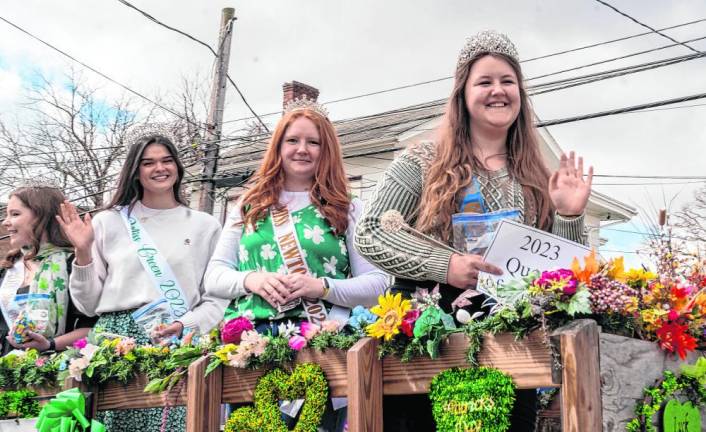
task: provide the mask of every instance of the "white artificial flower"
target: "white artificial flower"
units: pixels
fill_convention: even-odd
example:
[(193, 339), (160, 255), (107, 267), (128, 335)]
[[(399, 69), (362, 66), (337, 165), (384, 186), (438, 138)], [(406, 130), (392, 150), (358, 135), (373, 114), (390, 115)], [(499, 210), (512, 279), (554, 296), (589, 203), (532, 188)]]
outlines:
[(286, 338), (289, 338), (300, 333), (299, 327), (290, 320), (289, 319), (286, 323), (282, 323), (278, 325), (279, 336)]

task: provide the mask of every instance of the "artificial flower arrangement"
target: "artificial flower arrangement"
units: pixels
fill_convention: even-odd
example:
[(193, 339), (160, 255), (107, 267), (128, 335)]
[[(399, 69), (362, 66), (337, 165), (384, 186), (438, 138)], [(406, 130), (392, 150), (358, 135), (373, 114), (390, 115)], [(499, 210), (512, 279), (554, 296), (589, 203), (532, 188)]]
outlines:
[[(350, 326), (346, 329), (337, 321), (327, 320), (318, 325), (305, 321), (298, 323), (290, 321), (279, 324), (276, 335), (259, 333), (254, 329), (254, 325), (250, 317), (242, 316), (223, 323), (220, 332), (220, 339), (222, 344), (209, 354), (210, 360), (206, 371), (207, 375), (221, 365), (239, 368), (251, 368), (281, 366), (292, 361), (297, 352), (308, 346), (318, 350), (323, 350), (327, 348), (348, 349), (363, 336), (355, 326)], [(355, 312), (350, 320), (355, 321), (357, 316)]]
[(440, 344), (449, 334), (461, 331), (457, 327), (452, 316), (442, 310), (438, 304), (441, 297), (437, 288), (431, 291), (420, 289), (413, 296), (411, 300), (403, 299), (401, 293), (393, 294), (389, 292), (384, 295), (379, 296), (378, 304), (369, 310), (375, 315), (375, 320), (366, 326), (366, 331), (369, 336), (380, 339), (379, 353), (380, 357), (392, 354), (397, 356), (403, 361), (407, 361), (415, 357), (426, 355), (433, 359), (438, 357)]
[[(515, 321), (525, 317), (530, 324), (533, 318), (543, 327), (555, 328), (572, 319), (582, 317), (595, 318), (605, 331), (658, 342), (665, 352), (677, 354), (682, 360), (703, 341), (706, 322), (706, 279), (702, 266), (692, 266), (682, 271), (674, 271), (657, 274), (641, 269), (625, 270), (622, 257), (601, 263), (593, 252), (584, 259), (583, 267), (576, 258), (570, 269), (562, 269), (533, 273), (522, 279), (503, 285), (491, 293), (496, 302), (493, 311), (505, 317), (512, 316)], [(505, 330), (513, 328), (513, 323), (509, 323)]]

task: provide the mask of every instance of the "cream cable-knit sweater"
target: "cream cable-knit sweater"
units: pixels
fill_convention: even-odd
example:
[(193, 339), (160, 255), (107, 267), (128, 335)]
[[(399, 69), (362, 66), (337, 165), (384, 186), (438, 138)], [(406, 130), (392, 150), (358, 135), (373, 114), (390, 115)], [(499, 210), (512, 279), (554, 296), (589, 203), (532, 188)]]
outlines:
[[(361, 254), (378, 267), (396, 276), (414, 280), (447, 283), (447, 273), (452, 252), (429, 244), (404, 231), (389, 233), (382, 230), (380, 226), (380, 217), (386, 211), (392, 209), (398, 210), (410, 226), (415, 225), (427, 171), (436, 154), (436, 148), (434, 142), (422, 142), (411, 146), (392, 162), (384, 174), (371, 200), (367, 203), (365, 212), (357, 226), (355, 244)], [(492, 176), (479, 176), (481, 191), (490, 210), (498, 210), (501, 203), (514, 201), (524, 204), (525, 199), (492, 199), (491, 195), (508, 189), (498, 182), (509, 182), (509, 176)], [(568, 220), (555, 213), (552, 232), (567, 239), (585, 244), (584, 215)], [(515, 192), (521, 194), (522, 190), (518, 187)]]

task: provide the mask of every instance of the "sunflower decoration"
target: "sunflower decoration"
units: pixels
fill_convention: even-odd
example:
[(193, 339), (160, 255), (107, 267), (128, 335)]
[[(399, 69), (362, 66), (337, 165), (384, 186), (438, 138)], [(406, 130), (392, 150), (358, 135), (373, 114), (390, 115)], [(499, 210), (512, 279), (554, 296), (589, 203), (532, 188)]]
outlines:
[(406, 314), (412, 308), (410, 300), (402, 300), (401, 292), (393, 296), (389, 291), (384, 295), (379, 296), (377, 305), (371, 308), (371, 312), (379, 317), (376, 322), (366, 327), (366, 330), (369, 335), (376, 338), (384, 338), (385, 342), (391, 340), (394, 336), (400, 332), (400, 327)]

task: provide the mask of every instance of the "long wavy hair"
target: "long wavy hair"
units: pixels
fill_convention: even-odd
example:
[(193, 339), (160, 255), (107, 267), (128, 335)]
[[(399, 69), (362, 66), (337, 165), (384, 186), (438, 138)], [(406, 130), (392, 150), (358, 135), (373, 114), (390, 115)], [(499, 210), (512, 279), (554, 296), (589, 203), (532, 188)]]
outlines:
[[(24, 206), (31, 210), (35, 218), (29, 252), (24, 255), (25, 261), (33, 259), (39, 251), (41, 241), (44, 237), (48, 243), (60, 247), (73, 247), (62, 231), (56, 217), (59, 213), (61, 204), (66, 198), (59, 189), (51, 187), (21, 187), (10, 193), (9, 198), (15, 197), (21, 201)], [(0, 267), (5, 268), (12, 267), (17, 260), (22, 256), (21, 250), (17, 248), (9, 251), (0, 263)]]
[(124, 163), (121, 170), (116, 191), (109, 203), (104, 206), (103, 210), (107, 209), (111, 209), (117, 206), (129, 206), (130, 210), (138, 200), (142, 199), (144, 195), (144, 189), (139, 180), (139, 169), (141, 160), (146, 149), (149, 145), (156, 144), (164, 146), (168, 151), (174, 160), (177, 167), (177, 178), (173, 186), (174, 199), (179, 203), (188, 207), (188, 205), (181, 191), (181, 186), (184, 175), (184, 167), (179, 157), (177, 149), (171, 140), (161, 135), (153, 134), (143, 136), (130, 146)]
[(350, 201), (349, 186), (343, 165), (342, 154), (336, 132), (330, 121), (309, 108), (287, 112), (276, 126), (260, 167), (248, 185), (249, 189), (243, 196), (240, 209), (245, 226), (255, 227), (257, 222), (265, 218), (268, 210), (273, 207), (280, 208), (279, 197), (284, 187), (285, 175), (280, 151), (284, 136), (288, 128), (296, 119), (306, 118), (313, 122), (319, 132), (321, 149), (312, 187), (309, 193), (312, 202), (339, 235), (347, 230)]
[(506, 61), (517, 75), (521, 106), (518, 116), (508, 130), (507, 141), (507, 167), (509, 174), (521, 184), (525, 200), (525, 218), (543, 230), (550, 230), (553, 220), (553, 209), (548, 192), (548, 182), (550, 174), (542, 159), (533, 122), (533, 112), (525, 88), (519, 63), (506, 55), (483, 53), (472, 58), (465, 64), (456, 70), (454, 87), (448, 102), (443, 122), (439, 129), (436, 147), (436, 157), (429, 167), (421, 200), (421, 206), (416, 228), (445, 240), (449, 240), (451, 233), (451, 218), (458, 210), (460, 194), (472, 181), (472, 172), (482, 170), (483, 165), (474, 155), (471, 137), (471, 118), (467, 107), (465, 95), (465, 86), (474, 63), (487, 54)]

